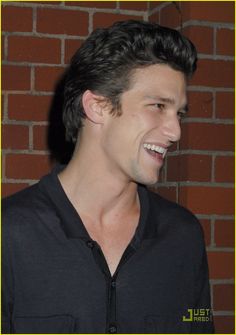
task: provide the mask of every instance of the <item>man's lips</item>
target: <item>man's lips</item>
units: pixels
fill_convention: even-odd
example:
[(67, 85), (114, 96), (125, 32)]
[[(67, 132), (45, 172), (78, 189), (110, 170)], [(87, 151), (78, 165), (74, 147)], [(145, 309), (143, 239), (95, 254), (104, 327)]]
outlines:
[(144, 143), (143, 146), (146, 151), (151, 155), (155, 157), (158, 156), (156, 157), (160, 156), (163, 160), (167, 152), (167, 146), (162, 145), (158, 145), (151, 143)]

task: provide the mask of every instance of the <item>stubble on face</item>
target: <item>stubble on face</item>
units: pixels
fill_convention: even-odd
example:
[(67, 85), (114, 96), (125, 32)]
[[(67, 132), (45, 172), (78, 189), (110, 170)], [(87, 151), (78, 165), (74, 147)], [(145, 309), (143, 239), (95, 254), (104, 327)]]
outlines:
[[(144, 144), (150, 142), (159, 145), (169, 146), (172, 139), (179, 137), (179, 121), (177, 118), (177, 111), (183, 106), (186, 99), (186, 85), (184, 75), (164, 64), (158, 64), (135, 70), (132, 77), (130, 88), (121, 95), (121, 106), (122, 114), (118, 117), (110, 116), (105, 132), (103, 146), (109, 164), (113, 164), (114, 176), (119, 173), (125, 177), (128, 183), (130, 181), (147, 185), (153, 185), (158, 181), (160, 170), (163, 162), (154, 159), (147, 154), (147, 150), (144, 150)], [(167, 105), (165, 112), (160, 111), (155, 109), (155, 105), (159, 103), (159, 96), (175, 103)]]

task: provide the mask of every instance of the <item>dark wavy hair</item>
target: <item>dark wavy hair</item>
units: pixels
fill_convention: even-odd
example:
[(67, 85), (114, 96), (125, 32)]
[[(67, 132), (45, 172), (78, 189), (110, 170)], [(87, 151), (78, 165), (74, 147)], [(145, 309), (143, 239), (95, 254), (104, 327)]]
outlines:
[(175, 30), (155, 24), (141, 21), (130, 20), (117, 22), (108, 28), (97, 29), (91, 34), (77, 51), (73, 57), (66, 78), (64, 94), (64, 101), (63, 120), (66, 130), (66, 139), (76, 142), (79, 131), (83, 124), (83, 120), (86, 116), (83, 109), (82, 100), (83, 93), (88, 89), (97, 94), (105, 97), (112, 105), (112, 113), (119, 115), (120, 109), (120, 95), (129, 88), (131, 74), (134, 69), (155, 64), (167, 64), (174, 69), (180, 71), (185, 74), (186, 78), (190, 78), (196, 69), (197, 57), (197, 53), (193, 44), (185, 37)]

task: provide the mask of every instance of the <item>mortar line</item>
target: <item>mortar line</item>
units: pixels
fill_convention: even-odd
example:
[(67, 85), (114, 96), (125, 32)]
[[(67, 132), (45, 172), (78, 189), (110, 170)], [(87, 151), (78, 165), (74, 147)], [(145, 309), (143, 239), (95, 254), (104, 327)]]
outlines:
[(37, 33), (37, 9), (38, 8), (34, 7), (32, 9), (32, 26), (33, 24), (32, 29), (32, 33), (35, 34)]
[(30, 73), (30, 94), (32, 94), (35, 90), (35, 67), (33, 66), (31, 66)]
[(216, 246), (215, 239), (215, 218), (211, 217), (211, 246), (214, 247)]
[(216, 42), (217, 28), (218, 27), (214, 26), (213, 31), (213, 55), (214, 55), (218, 54), (216, 52), (216, 46), (217, 48)]
[(214, 183), (215, 181), (215, 156), (213, 153), (212, 157), (212, 161), (211, 176), (211, 182)]
[(61, 40), (61, 65), (63, 65), (64, 67), (65, 63), (65, 40), (63, 37)]
[(29, 151), (32, 151), (33, 149), (33, 126), (31, 123), (29, 126)]

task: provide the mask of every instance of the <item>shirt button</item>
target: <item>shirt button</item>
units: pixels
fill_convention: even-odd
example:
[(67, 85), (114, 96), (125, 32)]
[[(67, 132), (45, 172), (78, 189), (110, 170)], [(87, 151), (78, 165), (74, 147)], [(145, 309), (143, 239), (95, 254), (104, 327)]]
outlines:
[(114, 281), (111, 282), (111, 287), (114, 288), (116, 287), (116, 282)]
[(113, 334), (116, 333), (117, 333), (117, 327), (114, 325), (110, 325), (109, 328), (109, 333)]
[(92, 249), (94, 248), (94, 242), (89, 240), (88, 242), (87, 240), (87, 246)]

